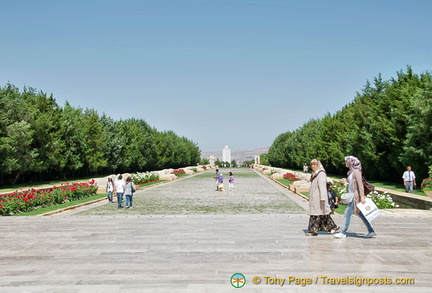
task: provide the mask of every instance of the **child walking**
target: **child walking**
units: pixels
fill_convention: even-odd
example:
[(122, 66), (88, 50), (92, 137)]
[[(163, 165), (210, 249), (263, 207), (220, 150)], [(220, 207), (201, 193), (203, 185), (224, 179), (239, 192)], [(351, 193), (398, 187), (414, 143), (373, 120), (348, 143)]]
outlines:
[(229, 175), (230, 175), (229, 178), (229, 189), (230, 191), (234, 189), (234, 176), (232, 172), (230, 172)]
[(224, 191), (223, 175), (222, 173), (221, 173), (218, 179), (219, 185), (219, 191)]

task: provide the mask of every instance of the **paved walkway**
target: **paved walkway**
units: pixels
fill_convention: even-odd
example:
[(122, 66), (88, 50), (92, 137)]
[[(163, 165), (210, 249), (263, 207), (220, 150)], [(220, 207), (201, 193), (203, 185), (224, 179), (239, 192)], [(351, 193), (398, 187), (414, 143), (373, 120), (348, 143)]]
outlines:
[[(432, 285), (432, 255), (430, 242), (432, 238), (432, 214), (426, 211), (413, 214), (387, 213), (373, 221), (378, 234), (378, 238), (367, 239), (361, 238), (364, 228), (357, 217), (352, 219), (351, 233), (347, 239), (335, 239), (326, 233), (315, 237), (306, 237), (303, 230), (307, 227), (308, 217), (303, 209), (306, 203), (278, 185), (248, 170), (237, 171), (236, 191), (214, 192), (210, 172), (140, 191), (135, 196), (136, 208), (131, 210), (116, 209), (114, 204), (106, 204), (90, 209), (43, 217), (1, 217), (0, 252), (0, 292), (241, 292), (281, 292), (336, 292), (349, 291), (372, 292), (430, 292)], [(369, 278), (366, 282), (415, 282), (410, 285), (383, 284), (343, 285), (342, 282), (358, 282), (360, 278)], [(242, 289), (234, 288), (229, 281), (236, 272), (246, 277), (246, 283)], [(333, 217), (338, 224), (343, 224), (343, 215)], [(143, 206), (156, 201), (155, 207)]]

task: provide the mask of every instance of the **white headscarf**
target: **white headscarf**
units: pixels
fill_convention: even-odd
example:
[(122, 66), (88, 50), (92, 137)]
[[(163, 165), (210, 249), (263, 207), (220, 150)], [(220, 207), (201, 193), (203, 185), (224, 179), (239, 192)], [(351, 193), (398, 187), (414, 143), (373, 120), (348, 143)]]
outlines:
[(345, 158), (345, 162), (348, 163), (349, 170), (347, 174), (350, 175), (354, 170), (358, 170), (360, 171), (362, 170), (362, 166), (360, 161), (357, 157), (353, 156), (348, 156), (346, 157)]
[(320, 160), (316, 159), (315, 159), (311, 161), (313, 161), (315, 160), (316, 161), (318, 168), (315, 172), (312, 173), (310, 181), (313, 181), (318, 175), (322, 170), (325, 174), (326, 172)]

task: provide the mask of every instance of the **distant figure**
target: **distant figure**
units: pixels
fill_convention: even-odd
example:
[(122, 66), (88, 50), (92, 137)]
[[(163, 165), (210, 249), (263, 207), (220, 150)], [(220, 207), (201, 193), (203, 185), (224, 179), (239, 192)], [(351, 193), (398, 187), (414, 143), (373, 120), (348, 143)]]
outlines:
[(122, 202), (125, 189), (125, 185), (126, 185), (125, 181), (122, 179), (122, 175), (119, 175), (118, 178), (117, 182), (115, 182), (115, 191), (117, 195), (118, 207), (118, 208), (122, 208)]
[(414, 186), (416, 186), (416, 178), (415, 173), (411, 170), (411, 166), (407, 166), (407, 171), (404, 172), (402, 176), (406, 192), (413, 193)]
[(218, 169), (216, 169), (215, 172), (216, 172), (214, 177), (216, 186), (216, 191), (219, 191), (219, 180), (220, 174)]
[(106, 189), (107, 197), (110, 203), (113, 203), (113, 197), (114, 187), (114, 183), (111, 177), (108, 177), (107, 186), (106, 184)]
[(306, 173), (308, 173), (308, 165), (306, 164), (304, 164), (303, 168), (303, 172)]
[(124, 192), (126, 199), (125, 208), (133, 208), (132, 203), (133, 194), (135, 191), (131, 178), (131, 176), (128, 176), (126, 180), (125, 188), (125, 192)]
[(218, 180), (219, 186), (218, 184), (219, 191), (224, 191), (223, 175), (222, 173), (221, 173), (218, 179)]
[(234, 176), (232, 172), (230, 172), (229, 175), (230, 175), (229, 180), (229, 189), (230, 191), (234, 189)]

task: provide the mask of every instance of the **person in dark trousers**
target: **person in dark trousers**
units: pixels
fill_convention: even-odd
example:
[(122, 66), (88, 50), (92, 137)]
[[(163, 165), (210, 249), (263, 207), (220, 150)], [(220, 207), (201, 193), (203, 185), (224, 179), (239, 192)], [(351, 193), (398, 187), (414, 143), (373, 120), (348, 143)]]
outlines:
[(402, 177), (406, 192), (413, 193), (414, 187), (415, 185), (416, 187), (416, 178), (415, 174), (412, 170), (411, 166), (407, 166), (407, 170), (404, 172)]
[(336, 193), (333, 189), (332, 190), (333, 186), (332, 182), (327, 182), (327, 189), (328, 201), (330, 206), (331, 212), (331, 214), (334, 214), (334, 210), (339, 207), (338, 206), (339, 199), (336, 194)]

